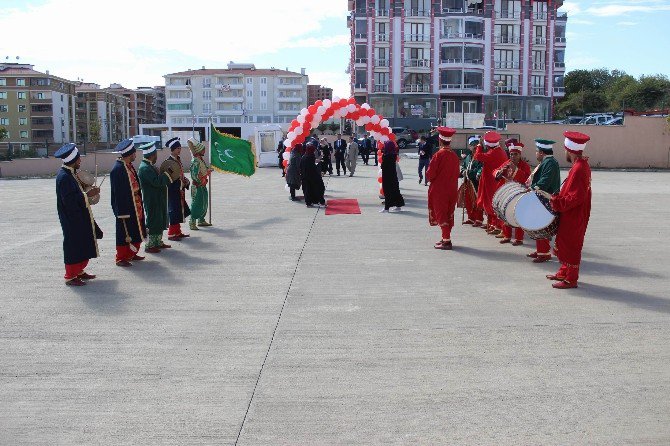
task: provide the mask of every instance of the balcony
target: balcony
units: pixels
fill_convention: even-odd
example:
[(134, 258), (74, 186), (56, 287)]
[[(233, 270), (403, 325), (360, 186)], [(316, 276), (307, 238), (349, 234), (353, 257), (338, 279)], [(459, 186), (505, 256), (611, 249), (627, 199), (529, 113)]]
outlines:
[(387, 42), (389, 41), (389, 37), (388, 34), (378, 34), (375, 36), (377, 42)]
[(367, 58), (356, 58), (354, 61), (355, 64), (367, 64), (368, 60)]
[(276, 87), (279, 89), (293, 89), (291, 90), (299, 89), (303, 89), (303, 85), (301, 84), (281, 84), (281, 83)]
[(483, 15), (483, 9), (479, 8), (443, 8), (442, 11), (443, 14), (456, 14), (477, 15)]
[(533, 63), (532, 65), (532, 69), (535, 70), (545, 70), (546, 68), (546, 64), (544, 63)]
[(441, 92), (452, 93), (459, 93), (472, 92), (483, 93), (483, 89), (482, 85), (474, 84), (462, 84), (440, 84), (440, 88)]
[(241, 96), (217, 96), (213, 99), (218, 103), (240, 103), (244, 101), (244, 98)]
[(519, 69), (519, 62), (515, 61), (495, 61), (493, 66), (497, 69)]
[(286, 96), (284, 97), (280, 96), (276, 98), (277, 103), (278, 102), (285, 103), (298, 103), (303, 102), (303, 98), (299, 96), (294, 96), (296, 97), (290, 96)]
[(300, 113), (300, 109), (288, 109), (284, 110), (279, 110), (277, 111), (278, 115), (286, 115), (295, 116)]
[(354, 84), (354, 90), (365, 91), (367, 90), (367, 83), (356, 83), (358, 84)]
[(442, 32), (440, 35), (440, 39), (445, 40), (449, 39), (450, 40), (483, 40), (484, 36), (482, 34), (464, 33)]
[(377, 67), (389, 67), (390, 63), (391, 62), (387, 59), (377, 59), (376, 61), (375, 59), (374, 66)]
[(244, 113), (241, 109), (237, 110), (231, 109), (224, 109), (220, 110), (216, 109), (214, 113), (217, 115), (228, 116), (240, 116)]
[(554, 68), (558, 70), (565, 70), (565, 63), (563, 62), (554, 62)]
[(495, 94), (508, 95), (518, 95), (519, 93), (519, 87), (517, 86), (503, 86), (499, 87), (495, 87)]
[(548, 16), (547, 12), (533, 12), (533, 14), (532, 16), (534, 20), (542, 21), (546, 21), (548, 17)]
[(554, 96), (564, 96), (565, 94), (565, 87), (554, 86), (553, 89)]
[(545, 96), (546, 94), (546, 92), (545, 87), (532, 87), (531, 90), (531, 95), (536, 96)]
[(353, 35), (356, 40), (367, 40), (367, 33), (357, 33)]
[(505, 10), (501, 11), (495, 11), (495, 17), (498, 19), (520, 19), (521, 15), (519, 11), (514, 11)]
[(404, 61), (404, 65), (405, 67), (414, 68), (430, 68), (430, 60), (428, 59), (408, 59)]
[(374, 92), (377, 93), (388, 93), (389, 91), (389, 86), (387, 85), (375, 85), (373, 89)]
[(565, 45), (566, 43), (566, 37), (555, 37), (555, 43), (558, 45)]
[(387, 9), (378, 9), (376, 10), (375, 11), (375, 15), (378, 17), (389, 17), (389, 10)]
[(430, 10), (426, 10), (421, 8), (417, 9), (413, 8), (406, 11), (406, 16), (409, 17), (430, 17), (431, 13), (430, 14)]
[(429, 43), (430, 41), (430, 36), (422, 34), (406, 34), (405, 39), (406, 42), (422, 42)]
[(185, 109), (183, 110), (166, 110), (166, 114), (169, 115), (184, 116), (188, 116), (192, 115), (192, 111), (189, 109)]
[(533, 40), (533, 44), (536, 45), (546, 45), (547, 41), (547, 39), (543, 37), (535, 37)]
[(184, 104), (190, 104), (191, 102), (191, 98), (189, 97), (179, 97), (177, 98), (167, 98), (166, 102), (169, 104), (175, 104), (179, 103)]
[(167, 84), (166, 86), (166, 90), (190, 90), (191, 88), (191, 86), (187, 84), (183, 83), (185, 84)]
[(406, 93), (430, 93), (431, 89), (429, 84), (405, 84), (403, 87), (403, 92)]
[(517, 36), (506, 36), (498, 35), (496, 36), (495, 37), (495, 43), (502, 44), (519, 44), (521, 39)]

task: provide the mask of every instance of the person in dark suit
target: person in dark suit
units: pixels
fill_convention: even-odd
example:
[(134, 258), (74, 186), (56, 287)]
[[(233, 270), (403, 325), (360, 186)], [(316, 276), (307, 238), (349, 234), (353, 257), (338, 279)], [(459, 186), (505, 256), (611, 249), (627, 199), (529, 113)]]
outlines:
[(283, 137), (279, 142), (277, 147), (278, 161), (278, 167), (281, 169), (282, 173), (282, 177), (285, 177), (285, 171), (283, 167), (283, 155), (285, 151), (284, 141)]
[(345, 176), (347, 172), (345, 162), (345, 156), (347, 147), (347, 143), (342, 139), (342, 135), (338, 133), (337, 139), (334, 143), (334, 151), (336, 163), (336, 167), (337, 175), (340, 176), (340, 166), (342, 169)]
[(361, 155), (363, 163), (368, 166), (369, 161), (370, 153), (372, 146), (369, 136), (366, 135), (361, 141), (359, 147), (359, 151)]

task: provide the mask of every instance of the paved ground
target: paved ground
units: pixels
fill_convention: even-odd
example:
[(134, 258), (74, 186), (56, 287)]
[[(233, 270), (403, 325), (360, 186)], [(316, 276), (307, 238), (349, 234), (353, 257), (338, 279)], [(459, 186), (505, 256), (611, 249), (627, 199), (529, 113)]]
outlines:
[(86, 288), (72, 289), (62, 285), (61, 235), (55, 211), (54, 180), (0, 181), (0, 254), (4, 287), (0, 292), (0, 445), (238, 444), (242, 445), (419, 444), (561, 445), (578, 444), (670, 444), (670, 310), (668, 260), (670, 174), (595, 172), (593, 214), (586, 241), (581, 289), (562, 292), (552, 290), (544, 275), (556, 268), (556, 264), (533, 265), (524, 258), (530, 247), (501, 246), (480, 230), (458, 226), (453, 235), (456, 251), (444, 252), (431, 248), (440, 235), (426, 220), (426, 188), (416, 183), (415, 160), (402, 160), (406, 180), (401, 184), (409, 207), (401, 214), (377, 214), (376, 167), (359, 166), (357, 177), (331, 177), (327, 193), (332, 197), (359, 198), (362, 216), (325, 216), (322, 211), (289, 202), (277, 169), (261, 169), (253, 179), (216, 175), (214, 182), (214, 225), (130, 270), (113, 265), (113, 219), (106, 194), (94, 212), (105, 233), (101, 258), (93, 261), (90, 271), (100, 276)]

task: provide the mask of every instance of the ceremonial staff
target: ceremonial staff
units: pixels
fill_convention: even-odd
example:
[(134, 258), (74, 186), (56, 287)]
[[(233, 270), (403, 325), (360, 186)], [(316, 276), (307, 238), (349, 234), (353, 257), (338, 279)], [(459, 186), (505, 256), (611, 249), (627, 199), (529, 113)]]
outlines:
[[(211, 139), (212, 139), (211, 129), (213, 125), (213, 121), (210, 116), (209, 125), (207, 126), (206, 133), (208, 142), (209, 150), (209, 167), (207, 165), (208, 171), (212, 164), (212, 146), (211, 148), (212, 143)], [(209, 224), (212, 225), (212, 180), (211, 173), (208, 173), (209, 178), (208, 185), (209, 191), (208, 198), (209, 220)]]

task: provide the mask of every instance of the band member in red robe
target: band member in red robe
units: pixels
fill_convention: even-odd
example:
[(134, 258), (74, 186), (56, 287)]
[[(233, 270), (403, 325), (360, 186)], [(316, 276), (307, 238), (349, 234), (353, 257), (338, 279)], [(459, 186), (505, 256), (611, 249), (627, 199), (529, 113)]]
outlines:
[[(525, 184), (530, 175), (531, 171), (530, 165), (521, 158), (521, 153), (524, 147), (524, 145), (515, 139), (507, 140), (510, 160), (500, 168), (494, 172), (496, 178), (502, 178), (505, 183), (511, 181), (526, 185)], [(524, 232), (522, 228), (514, 228), (514, 242), (511, 241), (513, 229), (510, 225), (504, 224), (502, 234), (495, 237), (501, 238), (500, 243), (503, 244), (511, 243), (515, 246), (522, 245), (524, 237)]]
[(551, 286), (558, 289), (577, 288), (583, 243), (590, 216), (592, 191), (591, 190), (591, 171), (587, 158), (582, 155), (590, 136), (577, 132), (564, 132), (565, 142), (566, 158), (572, 165), (567, 177), (558, 194), (551, 199), (551, 206), (560, 216), (554, 251), (561, 263), (561, 267), (556, 274), (547, 276), (548, 279), (558, 281)]
[(438, 127), (439, 141), (439, 149), (433, 156), (426, 174), (426, 178), (429, 183), (428, 198), (429, 222), (431, 226), (440, 226), (442, 233), (442, 239), (434, 245), (435, 249), (452, 250), (451, 231), (454, 225), (454, 214), (458, 198), (458, 181), (460, 174), (460, 162), (458, 156), (450, 149), (451, 139), (457, 130), (446, 127)]
[(487, 233), (496, 235), (502, 232), (502, 224), (497, 217), (494, 211), (492, 202), (493, 196), (499, 187), (503, 184), (502, 180), (496, 180), (494, 172), (498, 169), (508, 160), (506, 153), (500, 146), (501, 135), (494, 131), (489, 131), (484, 136), (484, 146), (479, 145), (475, 151), (474, 159), (481, 162), (483, 166), (479, 186), (477, 198), (477, 203), (478, 207), (483, 208), (487, 217), (487, 223), (486, 227)]

